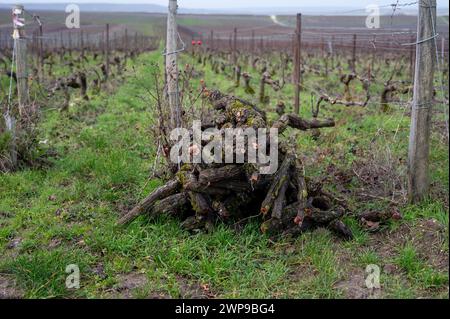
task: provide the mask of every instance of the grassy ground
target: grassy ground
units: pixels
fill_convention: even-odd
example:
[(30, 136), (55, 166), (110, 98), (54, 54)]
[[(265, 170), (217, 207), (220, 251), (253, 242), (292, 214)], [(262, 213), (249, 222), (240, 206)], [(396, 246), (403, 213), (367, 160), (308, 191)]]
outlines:
[[(140, 97), (146, 94), (139, 80), (152, 81), (148, 75), (154, 67), (150, 61), (162, 62), (159, 52), (141, 56), (133, 65), (127, 81), (111, 94), (103, 93), (90, 101), (74, 100), (68, 113), (62, 113), (54, 108), (45, 108), (40, 131), (41, 139), (57, 149), (59, 155), (49, 169), (23, 171), (0, 175), (0, 296), (18, 296), (28, 298), (160, 297), (289, 298), (366, 298), (375, 297), (414, 298), (419, 297), (448, 298), (448, 215), (444, 192), (448, 190), (448, 154), (437, 133), (433, 135), (432, 164), (434, 197), (419, 206), (400, 206), (405, 220), (386, 225), (379, 233), (371, 234), (362, 230), (353, 219), (348, 219), (356, 238), (349, 242), (340, 241), (323, 228), (291, 241), (283, 240), (273, 243), (260, 233), (257, 224), (250, 223), (240, 230), (220, 224), (212, 234), (191, 235), (181, 230), (177, 220), (167, 219), (149, 221), (143, 216), (124, 229), (115, 226), (117, 218), (162, 182), (148, 179), (155, 152), (155, 143), (148, 129), (155, 121), (148, 105)], [(337, 128), (324, 130), (316, 142), (310, 134), (301, 134), (296, 137), (304, 158), (308, 176), (328, 176), (330, 190), (345, 194), (358, 211), (375, 208), (384, 209), (389, 203), (385, 201), (358, 198), (357, 193), (365, 185), (354, 176), (345, 184), (338, 177), (354, 169), (358, 172), (365, 163), (357, 164), (374, 153), (384, 155), (388, 141), (394, 159), (407, 150), (408, 120), (399, 109), (387, 114), (380, 113), (375, 106), (368, 109), (342, 108), (325, 110), (324, 116), (333, 113), (338, 123)], [(365, 288), (366, 268), (367, 264), (377, 264), (381, 270), (381, 289), (371, 290)], [(80, 289), (70, 290), (65, 287), (66, 265), (78, 264), (81, 276)], [(207, 69), (203, 76), (209, 86), (231, 87), (228, 79), (213, 74)], [(293, 89), (288, 87), (280, 94), (290, 96)], [(306, 106), (310, 96), (303, 95), (303, 102)], [(395, 141), (392, 132), (399, 126)], [(371, 187), (387, 187), (383, 182)], [(310, 116), (305, 106), (303, 113)]]

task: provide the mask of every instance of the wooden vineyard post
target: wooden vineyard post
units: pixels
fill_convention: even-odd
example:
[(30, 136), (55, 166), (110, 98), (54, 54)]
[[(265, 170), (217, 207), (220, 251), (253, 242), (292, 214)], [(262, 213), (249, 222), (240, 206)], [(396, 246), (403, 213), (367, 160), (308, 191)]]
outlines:
[(110, 63), (110, 59), (109, 55), (110, 53), (109, 32), (109, 24), (106, 24), (106, 31), (105, 50), (105, 65), (106, 69), (105, 76), (106, 80), (108, 79), (109, 75)]
[(357, 38), (356, 34), (353, 34), (353, 39), (352, 56), (352, 60), (351, 71), (354, 73), (356, 73), (356, 44)]
[(81, 56), (81, 65), (84, 65), (85, 50), (84, 45), (84, 34), (82, 30), (81, 30), (79, 34), (80, 38), (80, 42)]
[(294, 49), (294, 71), (293, 78), (295, 95), (294, 100), (294, 113), (299, 115), (300, 107), (300, 88), (301, 66), (301, 15), (300, 12), (297, 16), (297, 21), (295, 35), (294, 40), (295, 44)]
[(65, 47), (64, 43), (63, 32), (60, 32), (60, 62), (63, 63), (65, 56), (64, 58), (65, 52)]
[(134, 45), (134, 50), (137, 51), (138, 49), (138, 34), (139, 33), (135, 32), (134, 37), (134, 42), (133, 47)]
[[(203, 56), (205, 50), (205, 46), (203, 45), (199, 46), (198, 45), (201, 55), (199, 56)], [(204, 43), (204, 38), (203, 33), (199, 33), (199, 37), (202, 44)]]
[[(410, 76), (411, 82), (414, 82), (414, 65), (415, 63), (414, 58), (414, 54), (415, 46), (411, 45), (410, 48)], [(410, 43), (414, 43), (416, 41), (416, 37), (414, 36), (412, 36), (410, 42)]]
[(166, 82), (170, 111), (171, 128), (179, 128), (181, 124), (181, 110), (179, 104), (178, 79), (177, 50), (177, 40), (178, 36), (176, 20), (177, 4), (177, 0), (169, 0), (169, 9), (167, 19), (167, 29), (166, 50), (165, 54), (166, 58), (165, 71), (167, 84)]
[(70, 57), (72, 57), (72, 36), (71, 38), (72, 33), (70, 31), (67, 33), (68, 41), (68, 52)]
[(255, 50), (255, 32), (256, 31), (252, 30), (250, 46), (251, 63), (252, 67), (253, 65)]
[(236, 65), (237, 63), (237, 28), (234, 28), (233, 35), (233, 48), (232, 46), (233, 52), (233, 64)]
[(419, 8), (416, 50), (416, 60), (412, 108), (408, 160), (408, 190), (410, 202), (416, 203), (423, 199), (428, 194), (429, 188), (429, 146), (431, 115), (431, 109), (433, 102), (433, 86), (434, 72), (436, 53), (436, 34), (433, 33), (436, 28), (436, 0), (420, 0), (418, 4)]
[(325, 38), (321, 37), (321, 42), (320, 46), (321, 50), (321, 57), (323, 60), (324, 56), (324, 51), (325, 53), (324, 46), (324, 39)]
[(124, 50), (125, 54), (124, 59), (124, 64), (126, 68), (128, 54), (129, 50), (128, 45), (128, 30), (126, 27), (124, 35), (124, 42), (125, 46)]
[(237, 80), (237, 59), (238, 61), (237, 54), (237, 29), (235, 26), (233, 33), (232, 59), (234, 74), (233, 79)]
[(212, 30), (210, 31), (210, 35), (209, 46), (210, 50), (213, 50), (214, 48), (214, 31)]
[(38, 72), (39, 78), (41, 82), (44, 80), (44, 58), (43, 35), (43, 26), (39, 18), (40, 17), (35, 17), (39, 25), (39, 29), (38, 36), (39, 36), (38, 41), (39, 47), (38, 45), (39, 61), (39, 68)]
[(336, 36), (332, 35), (330, 45), (331, 62), (331, 69), (334, 69), (334, 47), (335, 37)]

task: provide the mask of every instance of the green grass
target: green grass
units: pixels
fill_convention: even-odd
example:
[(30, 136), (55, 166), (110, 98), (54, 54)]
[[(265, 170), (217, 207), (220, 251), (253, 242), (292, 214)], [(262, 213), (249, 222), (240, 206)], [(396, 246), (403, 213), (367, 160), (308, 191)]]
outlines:
[[(248, 223), (241, 232), (221, 224), (211, 233), (190, 234), (181, 230), (178, 220), (165, 218), (150, 221), (142, 216), (126, 228), (116, 227), (118, 217), (162, 182), (157, 180), (147, 181), (157, 147), (149, 129), (156, 122), (149, 104), (138, 98), (146, 93), (139, 81), (144, 78), (147, 86), (152, 87), (150, 73), (156, 68), (151, 62), (162, 62), (161, 54), (157, 52), (139, 56), (125, 82), (112, 93), (95, 96), (88, 103), (75, 98), (68, 113), (63, 113), (54, 108), (45, 108), (39, 130), (40, 138), (56, 149), (59, 155), (49, 169), (26, 169), (18, 172), (0, 175), (0, 212), (9, 212), (0, 216), (0, 273), (12, 274), (27, 298), (85, 298), (123, 296), (123, 275), (142, 274), (147, 280), (130, 292), (132, 296), (142, 298), (150, 296), (183, 297), (195, 295), (207, 285), (211, 296), (226, 298), (342, 298), (346, 295), (335, 286), (354, 272), (364, 272), (367, 264), (378, 264), (380, 268), (392, 262), (401, 269), (395, 274), (381, 274), (383, 297), (411, 298), (421, 296), (440, 298), (448, 296), (448, 271), (437, 270), (429, 260), (424, 259), (413, 241), (393, 247), (376, 245), (377, 237), (364, 231), (353, 218), (346, 220), (354, 232), (355, 240), (343, 243), (325, 228), (305, 234), (293, 241), (282, 240), (273, 244), (260, 232), (257, 223)], [(317, 176), (325, 174), (327, 165), (336, 162), (341, 169), (349, 169), (358, 158), (350, 151), (352, 146), (363, 150), (380, 149), (388, 141), (395, 156), (405, 152), (407, 147), (408, 121), (398, 109), (386, 115), (373, 106), (366, 109), (335, 107), (323, 110), (320, 116), (334, 115), (339, 124), (335, 129), (325, 129), (316, 142), (308, 133), (297, 134), (297, 142), (304, 157), (313, 156), (319, 151), (330, 152), (323, 159), (306, 165), (308, 175)], [(448, 213), (440, 198), (433, 198), (421, 205), (402, 207), (404, 222), (391, 224), (385, 231), (394, 233), (404, 224), (414, 228), (423, 220), (433, 218), (446, 227), (443, 247), (448, 259)], [(444, 146), (433, 140), (433, 181), (441, 188), (448, 189), (448, 155), (444, 156)], [(230, 92), (255, 102), (255, 97), (246, 95), (241, 88), (234, 90), (226, 76), (213, 74), (207, 66), (203, 76), (209, 87), (230, 88)], [(81, 272), (81, 286), (79, 290), (65, 289), (65, 266), (77, 263)], [(282, 98), (289, 102), (293, 92), (292, 86), (288, 85), (282, 92), (270, 93), (273, 102)], [(360, 203), (350, 198), (359, 209), (383, 207), (383, 202)], [(309, 94), (302, 94), (302, 116), (309, 117)], [(307, 78), (309, 85), (327, 80), (312, 76)], [(192, 81), (193, 88), (198, 88), (200, 77)], [(395, 140), (390, 134), (400, 126)], [(256, 88), (258, 80), (256, 75), (251, 84)], [(387, 258), (381, 255), (387, 248), (389, 253)], [(12, 241), (18, 241), (17, 247), (10, 247)], [(353, 180), (349, 187), (358, 187)], [(268, 117), (276, 118), (272, 111)]]
[(406, 272), (407, 276), (417, 284), (426, 288), (430, 288), (448, 285), (448, 273), (443, 273), (435, 271), (422, 259), (418, 255), (416, 248), (411, 243), (407, 243), (403, 248), (401, 248), (397, 257), (394, 262)]

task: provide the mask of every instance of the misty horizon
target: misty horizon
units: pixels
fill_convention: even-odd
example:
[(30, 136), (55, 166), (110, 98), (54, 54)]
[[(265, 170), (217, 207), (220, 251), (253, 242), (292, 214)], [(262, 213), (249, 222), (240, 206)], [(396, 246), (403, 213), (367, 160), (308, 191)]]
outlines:
[[(203, 0), (178, 0), (179, 8), (206, 10), (204, 9), (253, 9), (292, 8), (319, 9), (326, 11), (334, 9), (364, 9), (369, 5), (375, 4), (383, 8), (390, 9), (392, 4), (396, 1), (388, 0), (348, 0), (343, 3), (330, 0), (322, 0), (319, 6), (315, 1), (307, 0), (291, 1), (293, 0), (278, 0), (275, 6), (272, 0), (251, 0), (245, 1), (231, 0), (224, 2), (219, 2)], [(169, 0), (134, 0), (131, 2), (120, 0), (97, 0), (93, 1), (85, 0), (70, 1), (58, 0), (28, 0), (24, 1), (6, 1), (0, 5), (8, 5), (20, 3), (25, 5), (28, 4), (43, 4), (47, 5), (54, 4), (66, 4), (70, 3), (79, 4), (94, 4), (135, 5), (148, 5), (167, 6)], [(397, 7), (396, 11), (400, 12), (405, 9), (418, 7), (416, 3), (409, 6), (402, 6), (412, 2), (399, 2), (399, 6)], [(449, 9), (449, 4), (445, 1), (437, 1), (437, 9)]]
[[(227, 1), (226, 3), (201, 0), (179, 0), (179, 14), (256, 14), (269, 15), (273, 14), (284, 15), (294, 14), (298, 12), (311, 15), (366, 15), (366, 6), (370, 4), (376, 4), (380, 6), (380, 13), (383, 15), (395, 14), (396, 15), (414, 15), (417, 11), (417, 4), (409, 2), (399, 2), (399, 5), (394, 11), (392, 7), (392, 0), (378, 0), (380, 1), (366, 0), (358, 1), (354, 0), (350, 0), (340, 4), (330, 0), (323, 0), (319, 6), (314, 2), (309, 0), (297, 1), (281, 0), (277, 1), (277, 5), (273, 7), (273, 2), (268, 0), (262, 0), (256, 1), (250, 0), (245, 2), (233, 0)], [(84, 0), (73, 1), (51, 0), (27, 0), (20, 3), (33, 10), (62, 10), (62, 6), (72, 3), (79, 4), (82, 10), (96, 12), (131, 12), (164, 13), (167, 11), (167, 6), (168, 0), (153, 0), (149, 1), (139, 0), (133, 0), (133, 3), (117, 0), (96, 0), (92, 2)], [(438, 15), (448, 15), (448, 3), (443, 1), (438, 1)], [(8, 9), (11, 5), (18, 4), (14, 0), (9, 2), (0, 4), (0, 9)]]

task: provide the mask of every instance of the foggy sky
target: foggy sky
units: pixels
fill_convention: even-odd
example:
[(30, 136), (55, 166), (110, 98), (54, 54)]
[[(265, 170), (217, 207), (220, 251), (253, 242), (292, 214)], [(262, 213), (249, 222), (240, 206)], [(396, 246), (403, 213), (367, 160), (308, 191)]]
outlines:
[[(340, 8), (344, 9), (351, 8), (364, 8), (370, 4), (376, 4), (382, 6), (396, 3), (396, 0), (347, 0), (343, 1), (329, 0), (322, 0), (318, 1), (314, 0), (247, 0), (188, 0), (178, 0), (180, 7), (189, 8), (221, 9), (240, 8), (276, 7), (321, 7)], [(68, 0), (24, 0), (14, 2), (31, 3), (53, 3), (57, 2), (70, 3), (122, 3), (124, 4), (141, 3), (164, 5), (164, 6), (168, 4), (168, 0), (88, 0), (76, 0), (72, 1)], [(444, 0), (438, 0), (437, 2), (438, 8), (448, 8), (448, 2)], [(415, 2), (411, 0), (402, 0), (398, 3), (404, 3)], [(1, 2), (11, 3), (14, 0), (1, 0)]]

